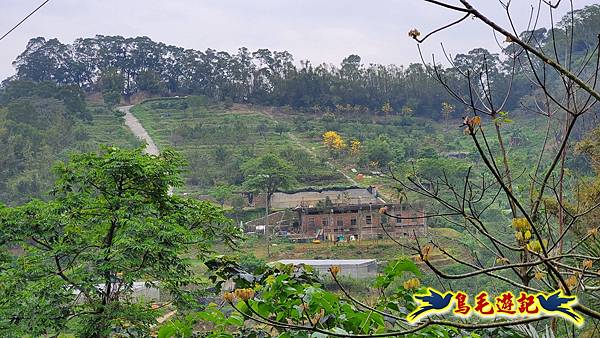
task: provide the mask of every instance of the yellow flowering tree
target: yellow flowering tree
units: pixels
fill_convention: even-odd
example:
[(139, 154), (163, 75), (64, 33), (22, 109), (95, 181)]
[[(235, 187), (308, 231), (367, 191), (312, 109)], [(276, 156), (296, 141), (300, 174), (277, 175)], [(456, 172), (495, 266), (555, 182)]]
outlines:
[(362, 144), (361, 143), (359, 140), (352, 140), (350, 144), (350, 151), (352, 155), (356, 155), (360, 152)]
[(386, 116), (393, 112), (393, 108), (390, 103), (389, 101), (386, 101), (381, 108), (381, 110)]
[(414, 110), (413, 109), (410, 105), (404, 105), (401, 110), (401, 114), (404, 116), (408, 117), (413, 115)]
[(335, 151), (340, 151), (346, 148), (346, 144), (342, 137), (337, 132), (333, 131), (328, 131), (323, 134), (323, 144), (329, 149)]
[(455, 112), (455, 107), (449, 103), (447, 102), (442, 102), (441, 113), (445, 121), (447, 121), (450, 117), (453, 112)]

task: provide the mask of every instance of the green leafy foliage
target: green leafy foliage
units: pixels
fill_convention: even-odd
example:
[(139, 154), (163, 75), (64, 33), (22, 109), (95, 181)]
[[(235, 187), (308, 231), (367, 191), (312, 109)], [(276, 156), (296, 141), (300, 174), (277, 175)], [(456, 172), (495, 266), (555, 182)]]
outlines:
[(388, 287), (395, 279), (402, 276), (405, 272), (410, 272), (419, 277), (421, 273), (415, 263), (411, 260), (407, 258), (402, 258), (397, 260), (396, 260), (389, 263), (384, 270), (384, 273), (377, 278), (374, 284), (375, 287), (384, 289)]
[[(190, 315), (185, 321), (176, 320), (168, 324), (160, 331), (166, 335), (172, 332), (173, 337), (190, 337), (189, 333), (177, 335), (173, 332), (185, 332), (185, 328), (201, 322), (211, 322), (212, 327), (201, 334), (207, 337), (262, 337), (266, 335), (278, 337), (327, 337), (334, 333), (338, 334), (365, 335), (387, 333), (407, 329), (402, 318), (416, 307), (412, 295), (425, 289), (418, 288), (407, 289), (401, 285), (395, 286), (392, 282), (405, 278), (404, 274), (421, 275), (418, 268), (410, 259), (402, 258), (389, 263), (380, 277), (371, 286), (387, 296), (378, 299), (371, 310), (361, 303), (349, 299), (341, 294), (323, 289), (323, 279), (313, 273), (309, 266), (296, 266), (274, 263), (255, 273), (248, 272), (241, 268), (233, 259), (221, 256), (206, 263), (212, 274), (211, 280), (219, 285), (228, 280), (232, 280), (238, 289), (235, 293), (225, 294), (224, 298), (230, 301), (229, 305), (219, 309), (214, 303), (201, 312)], [(482, 330), (469, 332), (455, 328), (436, 325), (431, 325), (419, 331), (406, 335), (412, 337), (520, 337), (514, 331), (503, 329)], [(252, 289), (251, 297), (244, 291)]]
[(225, 185), (221, 184), (221, 185), (216, 186), (210, 193), (211, 196), (216, 199), (219, 204), (223, 207), (224, 203), (228, 200), (232, 198), (233, 194), (233, 187), (229, 185)]
[(208, 202), (168, 195), (169, 187), (182, 184), (180, 173), (184, 163), (177, 153), (167, 150), (159, 156), (143, 155), (140, 148), (130, 150), (108, 147), (97, 153), (74, 154), (69, 161), (56, 165), (57, 180), (52, 191), (52, 199), (46, 202), (35, 200), (18, 207), (0, 209), (0, 242), (4, 258), (0, 263), (0, 299), (0, 332), (15, 334), (52, 334), (71, 327), (81, 336), (107, 336), (124, 331), (133, 331), (146, 335), (157, 314), (147, 303), (134, 301), (134, 282), (142, 282), (171, 295), (174, 304), (183, 308), (194, 303), (199, 291), (186, 287), (192, 284), (201, 284), (202, 280), (193, 272), (189, 261), (184, 255), (193, 247), (198, 259), (206, 259), (213, 241), (233, 241), (238, 233), (218, 208)]
[(0, 201), (14, 205), (45, 196), (51, 185), (54, 178), (50, 170), (52, 162), (65, 159), (69, 151), (87, 151), (96, 148), (99, 143), (128, 147), (139, 144), (121, 125), (121, 120), (103, 107), (90, 108), (85, 104), (83, 91), (77, 86), (58, 86), (52, 82), (36, 82), (18, 80), (4, 83), (4, 87), (0, 91), (0, 143), (2, 147), (2, 156), (0, 156)]
[(244, 182), (244, 186), (251, 191), (262, 192), (266, 192), (269, 202), (272, 194), (279, 189), (291, 188), (296, 182), (296, 171), (289, 163), (275, 154), (270, 153), (248, 161), (241, 167), (246, 178)]
[(323, 165), (321, 160), (299, 145), (299, 141), (294, 139), (292, 133), (278, 133), (277, 126), (287, 124), (286, 118), (277, 121), (260, 111), (255, 111), (249, 107), (231, 110), (203, 96), (189, 96), (184, 98), (158, 99), (148, 101), (134, 107), (132, 111), (148, 131), (159, 148), (172, 147), (182, 152), (189, 161), (189, 169), (185, 174), (185, 192), (190, 193), (212, 194), (218, 185), (228, 185), (237, 191), (244, 191), (243, 184), (245, 177), (242, 166), (247, 162), (268, 153), (273, 154), (288, 162), (294, 169), (298, 186), (315, 186), (319, 187), (330, 186), (347, 182), (342, 175)]

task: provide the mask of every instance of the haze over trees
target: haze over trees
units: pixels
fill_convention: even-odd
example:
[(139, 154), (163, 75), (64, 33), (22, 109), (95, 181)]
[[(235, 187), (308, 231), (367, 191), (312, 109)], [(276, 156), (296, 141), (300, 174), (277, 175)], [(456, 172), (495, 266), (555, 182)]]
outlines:
[[(147, 37), (126, 38), (119, 36), (100, 36), (78, 39), (71, 44), (65, 44), (56, 39), (37, 38), (31, 39), (23, 52), (14, 62), (16, 70), (15, 79), (29, 80), (37, 82), (51, 81), (60, 85), (74, 85), (87, 92), (101, 91), (107, 103), (116, 104), (121, 96), (128, 97), (141, 91), (156, 95), (201, 94), (217, 100), (283, 106), (321, 111), (335, 111), (343, 114), (371, 112), (426, 116), (440, 118), (440, 112), (452, 99), (431, 74), (432, 65), (412, 64), (405, 66), (372, 64), (364, 65), (359, 55), (349, 55), (339, 65), (325, 64), (314, 64), (307, 60), (296, 62), (290, 53), (261, 49), (252, 52), (243, 47), (234, 53), (209, 49), (202, 51), (187, 49), (153, 41)], [(460, 72), (470, 71), (474, 77), (480, 72), (483, 59), (488, 65), (486, 80), (492, 85), (508, 84), (513, 64), (507, 60), (507, 54), (519, 47), (510, 45), (505, 49), (506, 54), (498, 55), (481, 48), (453, 56), (450, 65), (438, 71), (452, 84), (460, 80)], [(597, 25), (600, 6), (594, 5), (574, 12), (576, 24), (590, 29), (576, 30), (573, 58), (577, 58), (593, 45), (593, 38), (587, 32)], [(522, 36), (532, 33), (542, 50), (549, 49), (550, 36), (557, 36), (557, 44), (561, 45), (567, 26), (563, 19), (553, 31), (541, 27), (534, 32), (523, 32)], [(507, 110), (518, 108), (520, 99), (533, 93), (525, 74), (518, 74), (513, 80), (513, 89), (506, 106)], [(548, 82), (556, 81), (557, 77), (550, 77)], [(444, 116), (454, 113), (446, 110)]]

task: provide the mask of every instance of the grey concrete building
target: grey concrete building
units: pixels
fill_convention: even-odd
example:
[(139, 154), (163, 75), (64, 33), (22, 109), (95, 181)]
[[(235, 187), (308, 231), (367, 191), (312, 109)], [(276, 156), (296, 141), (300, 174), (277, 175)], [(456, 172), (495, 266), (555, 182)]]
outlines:
[(277, 261), (277, 262), (285, 264), (292, 264), (296, 266), (301, 265), (308, 265), (313, 267), (315, 271), (322, 275), (330, 275), (328, 269), (332, 266), (339, 266), (341, 270), (338, 275), (358, 279), (362, 278), (373, 277), (377, 276), (377, 261), (374, 259), (329, 259), (320, 260), (304, 259), (285, 259)]

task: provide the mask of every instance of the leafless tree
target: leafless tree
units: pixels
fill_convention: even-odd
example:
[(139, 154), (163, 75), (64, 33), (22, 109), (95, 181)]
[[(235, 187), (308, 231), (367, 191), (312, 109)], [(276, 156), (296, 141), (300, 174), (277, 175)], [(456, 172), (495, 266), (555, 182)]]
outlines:
[[(597, 214), (600, 201), (583, 201), (578, 198), (579, 183), (566, 180), (566, 162), (573, 155), (577, 131), (590, 129), (585, 123), (587, 117), (595, 114), (600, 95), (596, 88), (599, 69), (598, 42), (578, 60), (573, 60), (574, 19), (561, 23), (563, 30), (556, 29), (555, 13), (559, 6), (569, 6), (573, 14), (573, 2), (540, 0), (533, 6), (527, 28), (522, 34), (518, 32), (511, 13), (511, 0), (498, 1), (510, 23), (509, 27), (502, 27), (465, 0), (456, 5), (446, 1), (422, 0), (457, 14), (460, 18), (423, 35), (416, 28), (408, 34), (421, 45), (431, 36), (471, 18), (492, 29), (499, 45), (507, 56), (505, 63), (508, 67), (506, 82), (500, 85), (491, 81), (492, 62), (484, 57), (474, 69), (464, 69), (451, 65), (453, 61), (442, 45), (442, 53), (457, 74), (451, 81), (447, 76), (447, 70), (433, 57), (432, 62), (423, 61), (431, 73), (456, 101), (464, 106), (467, 112), (463, 125), (465, 137), (471, 140), (484, 169), (467, 169), (459, 184), (445, 175), (433, 178), (420, 176), (417, 171), (403, 177), (391, 170), (389, 176), (404, 192), (432, 202), (436, 211), (425, 217), (437, 218), (461, 228), (480, 248), (472, 257), (459, 256), (455, 247), (446, 247), (435, 238), (416, 240), (413, 245), (387, 234), (394, 242), (409, 249), (450, 289), (452, 281), (480, 277), (498, 281), (500, 285), (512, 286), (513, 291), (546, 292), (561, 289), (567, 295), (577, 295), (579, 303), (573, 307), (596, 325), (600, 317), (597, 305), (600, 298), (600, 261), (599, 226), (589, 216)], [(505, 133), (503, 112), (516, 74), (526, 77), (535, 89), (530, 101), (522, 103), (523, 114), (536, 114), (545, 117), (546, 136), (535, 154), (537, 162), (527, 164), (531, 170), (519, 170), (512, 164)], [(460, 319), (427, 320), (414, 327), (406, 326), (404, 319), (362, 302), (345, 290), (332, 273), (344, 295), (362, 309), (379, 313), (397, 321), (404, 330), (381, 333), (373, 336), (394, 336), (413, 333), (435, 323), (465, 329), (475, 329), (510, 326), (529, 332), (536, 322), (547, 330), (557, 331), (558, 321), (546, 317), (469, 323)], [(494, 203), (504, 203), (511, 211), (504, 229), (491, 228), (484, 215)], [(301, 326), (274, 321), (254, 313), (253, 318), (262, 323), (282, 328), (314, 331), (335, 336), (358, 336), (324, 331), (315, 326)], [(465, 273), (451, 273), (429, 258), (434, 251), (464, 268)], [(547, 12), (552, 25), (544, 45), (536, 33), (540, 16)], [(562, 331), (577, 337), (577, 329), (565, 323)], [(516, 191), (516, 182), (527, 188)]]
[[(459, 71), (465, 90), (454, 87), (444, 76), (443, 67), (433, 58), (432, 74), (456, 100), (463, 104), (469, 113), (464, 120), (465, 133), (472, 141), (485, 167), (484, 173), (475, 177), (468, 170), (460, 187), (445, 178), (425, 179), (416, 175), (406, 178), (391, 176), (402, 188), (436, 202), (441, 210), (456, 212), (457, 216), (442, 218), (460, 227), (484, 248), (473, 261), (458, 257), (432, 239), (425, 245), (418, 243), (412, 247), (435, 274), (446, 280), (463, 279), (483, 275), (511, 285), (518, 289), (539, 292), (561, 288), (567, 295), (576, 294), (580, 300), (575, 308), (592, 320), (600, 320), (600, 313), (593, 304), (597, 304), (600, 274), (594, 270), (600, 257), (584, 248), (598, 245), (597, 224), (591, 223), (586, 216), (595, 212), (600, 204), (566, 200), (566, 196), (578, 196), (577, 191), (566, 191), (565, 162), (571, 154), (575, 142), (574, 133), (584, 122), (585, 116), (594, 114), (600, 95), (596, 89), (599, 62), (598, 43), (577, 62), (572, 59), (574, 38), (573, 2), (569, 2), (571, 19), (563, 30), (555, 29), (554, 12), (562, 3), (542, 0), (532, 10), (527, 30), (519, 35), (511, 15), (511, 1), (499, 1), (510, 23), (508, 29), (499, 25), (465, 0), (460, 0), (461, 6), (433, 0), (424, 1), (462, 15), (459, 19), (429, 33), (421, 38), (417, 29), (409, 33), (417, 42), (422, 43), (433, 34), (456, 25), (469, 18), (473, 18), (490, 27), (507, 45), (498, 42), (508, 56), (510, 72), (504, 94), (494, 92), (497, 88), (489, 81), (491, 64), (485, 58), (476, 70)], [(511, 91), (515, 72), (525, 75), (536, 89), (533, 101), (522, 107), (526, 113), (543, 115), (547, 120), (546, 138), (539, 146), (537, 163), (531, 163), (534, 169), (528, 174), (517, 172), (511, 167), (500, 116)], [(490, 205), (486, 195), (507, 200), (511, 210), (513, 222), (520, 225), (512, 239), (487, 227), (483, 214)], [(424, 253), (430, 246), (471, 271), (463, 274), (451, 274), (429, 261)], [(548, 11), (552, 24), (545, 47), (535, 33), (542, 10)], [(516, 192), (513, 187), (515, 176), (528, 185), (528, 191)], [(497, 258), (493, 266), (484, 266), (478, 259), (486, 254)], [(558, 48), (558, 33), (566, 35), (560, 38), (565, 51)], [(448, 61), (453, 61), (441, 46)], [(559, 78), (558, 85), (551, 78)]]

